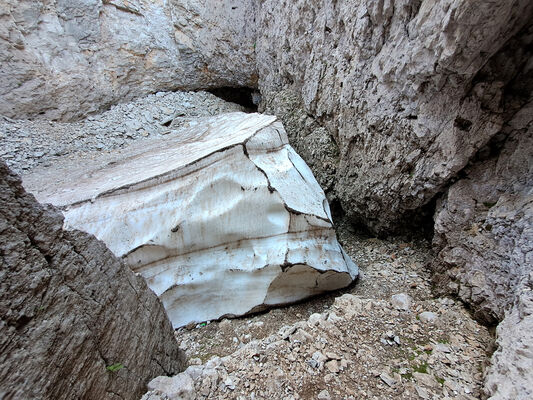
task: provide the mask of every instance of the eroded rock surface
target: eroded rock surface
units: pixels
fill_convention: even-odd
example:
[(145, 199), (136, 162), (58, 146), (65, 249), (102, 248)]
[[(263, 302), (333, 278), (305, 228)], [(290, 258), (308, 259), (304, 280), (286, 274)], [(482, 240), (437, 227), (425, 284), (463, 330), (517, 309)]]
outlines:
[(73, 230), (62, 230), (63, 216), (52, 207), (39, 205), (33, 197), (25, 192), (18, 177), (0, 161), (0, 349), (0, 398), (49, 399), (91, 398), (95, 399), (138, 398), (145, 390), (146, 383), (155, 376), (173, 374), (183, 370), (184, 361), (161, 303), (141, 278), (137, 277), (108, 250), (103, 243), (86, 233)]
[[(529, 35), (520, 30), (533, 19), (533, 3), (527, 0), (490, 1), (481, 3), (468, 1), (346, 1), (266, 0), (258, 8), (257, 58), (261, 89), (267, 111), (281, 110), (281, 119), (295, 124), (295, 131), (288, 134), (298, 143), (315, 143), (304, 157), (318, 176), (335, 174), (334, 195), (340, 199), (344, 209), (352, 220), (366, 224), (374, 232), (387, 232), (415, 222), (408, 217), (430, 201), (469, 161), (501, 128), (505, 120), (501, 98), (510, 87), (517, 70), (527, 63), (527, 54), (519, 40)], [(335, 141), (339, 149), (338, 163), (333, 166), (322, 162), (325, 147), (312, 137), (317, 134), (326, 137), (323, 142)], [(293, 94), (300, 102), (300, 109), (282, 105), (292, 103)], [(495, 61), (499, 67), (487, 70), (490, 61)], [(308, 116), (324, 129), (313, 127)]]
[(464, 301), (472, 304), (479, 318), (492, 323), (502, 319), (506, 310), (513, 304), (516, 296), (527, 281), (533, 265), (533, 166), (531, 162), (533, 143), (533, 107), (529, 106), (516, 116), (513, 123), (526, 123), (506, 139), (500, 154), (481, 161), (466, 170), (465, 178), (452, 185), (438, 207), (435, 222), (435, 245), (440, 251), (435, 262), (437, 287), (457, 293)]
[(485, 389), (491, 400), (501, 400), (512, 399), (525, 400), (533, 398), (533, 377), (531, 373), (533, 369), (533, 273), (531, 273), (526, 286), (522, 287), (512, 308), (506, 314), (505, 318), (499, 325), (497, 331), (497, 349), (491, 359), (491, 365), (486, 378)]
[(22, 0), (0, 0), (0, 114), (10, 117), (72, 120), (103, 109), (113, 104), (159, 90), (190, 89), (230, 86), (256, 86), (254, 47), (255, 30), (253, 1), (147, 0), (64, 0), (44, 1)]
[(65, 215), (65, 227), (86, 230), (104, 241), (117, 256), (123, 257), (132, 268), (146, 278), (149, 285), (161, 298), (174, 326), (231, 315), (240, 315), (271, 305), (289, 303), (316, 294), (346, 286), (357, 276), (357, 269), (336, 240), (327, 200), (308, 167), (289, 145), (282, 124), (273, 116), (255, 114), (231, 113), (203, 120), (193, 120), (168, 137), (144, 141), (110, 157), (76, 162), (38, 172), (25, 178), (25, 185), (41, 200), (61, 207)]
[(435, 247), (440, 250), (434, 263), (436, 287), (456, 294), (471, 305), (478, 319), (491, 323), (502, 321), (497, 330), (497, 350), (492, 357), (492, 366), (487, 379), (487, 393), (495, 399), (529, 399), (532, 394), (531, 368), (533, 364), (533, 338), (531, 334), (532, 315), (533, 263), (533, 167), (532, 160), (533, 138), (533, 103), (529, 103), (517, 112), (504, 128), (501, 142), (495, 142), (479, 155), (479, 160), (465, 171), (465, 177), (452, 185), (438, 206), (435, 221)]

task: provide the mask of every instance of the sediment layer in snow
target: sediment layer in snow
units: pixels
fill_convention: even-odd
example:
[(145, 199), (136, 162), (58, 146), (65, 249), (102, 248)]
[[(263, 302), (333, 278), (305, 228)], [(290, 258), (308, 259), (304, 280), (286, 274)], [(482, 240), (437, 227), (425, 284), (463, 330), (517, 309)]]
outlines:
[(271, 115), (233, 113), (194, 121), (174, 135), (137, 143), (118, 154), (107, 155), (95, 160), (76, 161), (35, 173), (25, 178), (25, 184), (40, 200), (63, 208), (66, 228), (87, 231), (104, 241), (117, 256), (123, 257), (133, 270), (141, 274), (161, 299), (175, 327), (228, 315), (240, 315), (272, 305), (289, 303), (323, 292), (347, 286), (357, 277), (358, 270), (337, 242), (327, 200), (309, 168), (290, 146), (281, 122)]

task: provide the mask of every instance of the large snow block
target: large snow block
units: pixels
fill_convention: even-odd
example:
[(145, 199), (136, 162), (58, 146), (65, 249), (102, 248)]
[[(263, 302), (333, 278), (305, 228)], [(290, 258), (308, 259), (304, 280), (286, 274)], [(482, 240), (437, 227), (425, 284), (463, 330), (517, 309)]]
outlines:
[(306, 164), (290, 146), (281, 122), (271, 115), (232, 113), (191, 122), (172, 136), (138, 142), (119, 153), (93, 160), (76, 160), (41, 171), (25, 178), (25, 184), (41, 202), (49, 202), (61, 208), (65, 216), (65, 228), (88, 231), (103, 241), (136, 272), (142, 275), (162, 301), (175, 328), (192, 322), (245, 314), (272, 305), (291, 303), (313, 295), (347, 286), (358, 276), (358, 269), (337, 242), (328, 203), (323, 192)]

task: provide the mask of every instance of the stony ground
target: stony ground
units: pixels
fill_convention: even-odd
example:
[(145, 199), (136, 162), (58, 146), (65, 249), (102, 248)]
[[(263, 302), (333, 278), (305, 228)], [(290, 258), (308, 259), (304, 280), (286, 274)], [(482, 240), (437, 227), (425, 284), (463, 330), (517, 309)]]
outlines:
[(279, 399), (482, 399), (483, 374), (492, 339), (487, 329), (474, 321), (462, 305), (451, 299), (432, 297), (428, 272), (425, 267), (431, 256), (429, 245), (423, 241), (380, 240), (358, 236), (341, 226), (339, 237), (344, 247), (361, 268), (361, 278), (355, 285), (340, 292), (309, 301), (245, 318), (200, 324), (177, 330), (175, 335), (190, 358), (190, 369), (174, 378), (160, 378), (149, 386), (155, 390), (148, 393), (144, 399), (170, 398), (177, 390), (182, 398)]
[(98, 115), (91, 116), (82, 121), (71, 123), (64, 123), (40, 120), (31, 121), (23, 120), (13, 120), (0, 115), (0, 158), (4, 159), (10, 168), (18, 174), (23, 174), (36, 167), (45, 167), (58, 160), (67, 158), (71, 155), (82, 153), (95, 153), (114, 150), (125, 146), (133, 141), (170, 133), (175, 125), (185, 122), (190, 118), (216, 115), (224, 112), (245, 111), (243, 107), (233, 103), (229, 103), (207, 92), (160, 92), (132, 102), (115, 105), (108, 111)]
[[(448, 298), (433, 298), (427, 265), (431, 258), (430, 246), (426, 241), (382, 240), (358, 236), (342, 223), (338, 230), (340, 242), (361, 269), (361, 277), (357, 283), (341, 291), (294, 305), (243, 318), (202, 323), (177, 330), (176, 337), (190, 358), (188, 371), (173, 378), (158, 378), (149, 386), (155, 390), (145, 394), (145, 399), (179, 398), (184, 399), (418, 399), (477, 399), (483, 397), (481, 391), (487, 354), (491, 351), (493, 339), (486, 328), (476, 323), (460, 303)], [(155, 94), (131, 103), (117, 105), (107, 112), (76, 123), (60, 123), (49, 121), (16, 121), (0, 116), (0, 155), (17, 173), (26, 173), (36, 167), (43, 167), (76, 153), (95, 154), (120, 148), (133, 141), (168, 133), (190, 118), (244, 110), (240, 106), (226, 102), (206, 92)]]

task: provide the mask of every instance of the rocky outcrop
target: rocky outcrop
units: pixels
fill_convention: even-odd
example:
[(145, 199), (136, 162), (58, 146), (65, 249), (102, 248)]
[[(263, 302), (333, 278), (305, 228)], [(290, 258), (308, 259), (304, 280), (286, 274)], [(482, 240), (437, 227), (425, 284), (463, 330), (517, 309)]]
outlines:
[[(312, 117), (329, 135), (339, 148), (339, 160), (335, 168), (334, 195), (340, 199), (344, 210), (353, 221), (362, 222), (375, 232), (389, 232), (413, 221), (411, 215), (434, 198), (500, 130), (504, 122), (501, 100), (523, 55), (519, 51), (506, 53), (507, 59), (497, 54), (533, 17), (533, 3), (526, 0), (491, 1), (482, 3), (467, 1), (369, 1), (341, 2), (326, 0), (320, 2), (267, 0), (261, 3), (258, 13), (257, 59), (260, 84), (267, 112), (287, 102), (287, 93), (293, 93), (301, 102), (302, 114)], [(331, 174), (332, 166), (323, 164), (321, 146), (316, 145), (317, 155), (306, 158), (318, 176)], [(309, 141), (309, 122), (304, 117), (290, 136), (302, 143)], [(498, 74), (487, 74), (483, 67), (495, 56), (500, 64)], [(293, 119), (294, 111), (280, 115), (284, 121)]]
[(256, 86), (254, 47), (255, 28), (253, 3), (236, 1), (167, 0), (163, 1), (137, 0), (55, 0), (51, 1), (15, 0), (0, 0), (0, 114), (20, 118), (33, 117), (62, 120), (73, 120), (116, 103), (159, 90), (190, 89), (231, 86)]
[[(439, 251), (434, 263), (436, 287), (443, 291), (452, 292), (471, 305), (477, 318), (491, 324), (502, 320), (497, 329), (497, 349), (493, 356), (486, 382), (486, 390), (491, 399), (528, 399), (532, 397), (533, 338), (532, 334), (533, 314), (533, 167), (531, 160), (533, 145), (533, 102), (531, 97), (528, 103), (516, 112), (498, 136), (502, 142), (494, 141), (478, 155), (478, 160), (464, 171), (463, 178), (451, 186), (436, 208), (434, 245)], [(528, 88), (527, 79), (519, 79), (520, 88)]]
[(62, 230), (63, 217), (52, 207), (39, 205), (33, 197), (25, 192), (18, 177), (10, 172), (2, 161), (0, 165), (0, 355), (0, 398), (33, 399), (97, 399), (138, 398), (144, 392), (146, 383), (155, 376), (174, 374), (184, 369), (184, 361), (161, 303), (144, 282), (114, 257), (102, 242), (83, 232)]
[(323, 192), (305, 163), (289, 145), (283, 126), (275, 117), (257, 114), (231, 113), (208, 119), (192, 120), (169, 135), (140, 142), (121, 152), (102, 157), (93, 162), (77, 160), (45, 171), (38, 171), (24, 179), (25, 185), (40, 200), (61, 207), (65, 215), (65, 227), (88, 231), (104, 241), (117, 256), (123, 257), (131, 268), (146, 278), (149, 285), (160, 297), (175, 327), (229, 315), (240, 315), (274, 305), (290, 303), (323, 292), (347, 286), (358, 276), (357, 268), (337, 242), (328, 204)]
[(439, 251), (434, 264), (436, 287), (455, 293), (462, 299), (472, 305), (478, 318), (491, 324), (503, 318), (506, 310), (515, 302), (515, 296), (527, 281), (533, 265), (533, 166), (531, 162), (531, 150), (533, 146), (533, 102), (516, 114), (506, 129), (514, 130), (506, 139), (500, 152), (476, 163), (464, 171), (464, 178), (452, 185), (437, 206), (434, 245)]
[(518, 293), (515, 303), (497, 329), (497, 338), (496, 343), (498, 347), (492, 357), (490, 366), (485, 382), (485, 389), (490, 400), (505, 400), (509, 399), (526, 400), (533, 398), (533, 376), (531, 372), (533, 368), (533, 273), (531, 273), (527, 283)]

